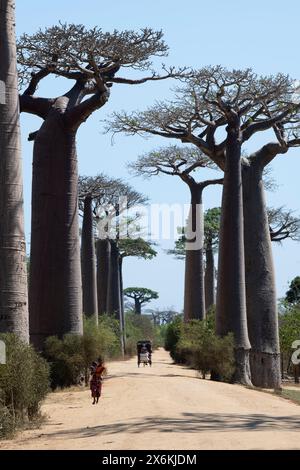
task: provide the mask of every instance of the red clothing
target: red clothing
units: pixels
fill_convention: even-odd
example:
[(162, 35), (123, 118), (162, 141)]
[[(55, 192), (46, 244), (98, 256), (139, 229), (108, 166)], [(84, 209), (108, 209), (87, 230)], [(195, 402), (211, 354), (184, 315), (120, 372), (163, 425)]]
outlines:
[(102, 396), (101, 395), (102, 384), (101, 380), (98, 379), (95, 374), (93, 374), (90, 384), (91, 395), (93, 398)]
[(94, 397), (99, 397), (101, 396), (102, 384), (102, 375), (105, 371), (105, 367), (103, 366), (98, 365), (93, 373), (90, 381), (90, 385), (91, 395), (94, 399)]

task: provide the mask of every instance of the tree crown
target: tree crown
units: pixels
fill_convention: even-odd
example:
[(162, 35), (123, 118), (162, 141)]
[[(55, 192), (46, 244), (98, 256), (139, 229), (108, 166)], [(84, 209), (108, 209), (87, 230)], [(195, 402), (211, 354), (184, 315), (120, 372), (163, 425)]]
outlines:
[(226, 130), (233, 118), (239, 121), (242, 143), (246, 142), (255, 134), (269, 129), (274, 131), (276, 145), (272, 144), (263, 147), (262, 152), (256, 152), (253, 157), (264, 159), (264, 166), (274, 157), (273, 153), (285, 153), (288, 147), (300, 145), (299, 135), (300, 109), (299, 98), (295, 93), (294, 81), (287, 76), (282, 74), (266, 77), (257, 76), (250, 69), (229, 71), (220, 66), (204, 68), (194, 72), (192, 77), (188, 77), (181, 86), (177, 88), (173, 102), (159, 102), (142, 112), (115, 112), (106, 125), (106, 130), (114, 133), (123, 132), (129, 135), (136, 134), (144, 135), (149, 134), (177, 139), (185, 143), (191, 143), (195, 145), (220, 166), (224, 167), (227, 137), (224, 140), (222, 130)]
[(105, 80), (111, 79), (110, 73), (118, 67), (129, 67), (141, 70), (150, 69), (152, 56), (167, 56), (168, 47), (163, 40), (163, 31), (155, 31), (150, 28), (144, 28), (139, 31), (128, 30), (122, 31), (105, 32), (100, 28), (96, 27), (89, 29), (80, 24), (73, 24), (62, 23), (58, 25), (39, 30), (33, 35), (23, 34), (18, 41), (18, 61), (20, 65), (20, 75), (22, 80), (29, 81), (32, 72), (36, 73), (45, 68), (51, 73), (69, 78), (84, 78), (89, 79), (98, 76)]
[(124, 289), (124, 295), (130, 298), (132, 298), (138, 300), (140, 304), (149, 302), (149, 301), (153, 299), (157, 299), (159, 296), (158, 292), (152, 290), (147, 288), (137, 287), (132, 287)]
[(150, 177), (154, 175), (162, 174), (182, 176), (183, 175), (188, 175), (200, 167), (204, 167), (216, 169), (216, 167), (213, 162), (198, 149), (192, 146), (182, 147), (175, 145), (171, 145), (171, 146), (159, 148), (139, 157), (137, 161), (128, 164), (129, 169), (137, 176), (142, 175), (146, 177)]
[(118, 244), (119, 248), (120, 254), (122, 258), (132, 256), (143, 259), (151, 259), (157, 255), (157, 251), (152, 247), (153, 243), (147, 241), (140, 237), (138, 238), (134, 238), (120, 239)]

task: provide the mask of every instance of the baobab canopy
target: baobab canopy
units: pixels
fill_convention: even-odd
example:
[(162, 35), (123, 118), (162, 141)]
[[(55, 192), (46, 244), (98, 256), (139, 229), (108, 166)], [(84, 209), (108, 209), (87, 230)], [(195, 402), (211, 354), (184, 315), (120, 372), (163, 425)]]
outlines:
[[(163, 31), (155, 31), (150, 28), (144, 28), (139, 31), (128, 30), (122, 31), (104, 32), (101, 28), (95, 27), (89, 30), (81, 24), (61, 24), (41, 30), (32, 35), (24, 34), (20, 37), (18, 44), (18, 61), (20, 69), (20, 83), (28, 83), (36, 73), (51, 74), (77, 80), (83, 79), (93, 81), (96, 86), (108, 81), (112, 82), (134, 84), (145, 81), (127, 79), (113, 76), (121, 68), (131, 68), (143, 71), (151, 69), (151, 57), (167, 55), (168, 48), (163, 39)], [(152, 80), (166, 78), (174, 73), (174, 68), (165, 69), (165, 77), (160, 77), (153, 71), (147, 79)]]
[(138, 134), (142, 135), (149, 134), (170, 138), (174, 138), (186, 143), (194, 144), (221, 166), (226, 144), (226, 139), (219, 138), (217, 131), (227, 125), (229, 108), (234, 109), (241, 121), (242, 143), (248, 141), (255, 133), (269, 129), (273, 129), (276, 138), (281, 146), (289, 147), (299, 145), (298, 132), (299, 112), (300, 106), (296, 98), (294, 82), (290, 77), (282, 74), (265, 77), (256, 75), (251, 69), (230, 71), (220, 66), (210, 66), (193, 72), (177, 90), (172, 102), (161, 101), (144, 111), (122, 112), (114, 112), (110, 121), (107, 125), (107, 129), (115, 133), (124, 132), (129, 135)]

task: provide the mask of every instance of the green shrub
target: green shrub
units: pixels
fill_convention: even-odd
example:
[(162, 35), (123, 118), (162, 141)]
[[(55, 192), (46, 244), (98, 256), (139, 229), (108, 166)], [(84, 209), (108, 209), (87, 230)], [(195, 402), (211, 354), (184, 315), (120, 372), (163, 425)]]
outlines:
[(121, 353), (120, 342), (120, 328), (119, 321), (109, 315), (103, 315), (99, 317), (99, 326), (98, 324), (99, 338), (101, 349), (100, 354), (105, 358), (110, 358), (108, 359), (119, 357)]
[(6, 345), (6, 364), (0, 365), (0, 399), (1, 435), (9, 435), (13, 433), (16, 428), (29, 420), (34, 420), (39, 414), (40, 403), (45, 397), (48, 391), (49, 385), (49, 367), (45, 360), (30, 346), (22, 342), (19, 338), (12, 334), (1, 334), (0, 339), (4, 341)]
[(185, 323), (178, 317), (170, 324), (168, 325), (165, 338), (165, 348), (170, 351), (171, 357), (178, 363), (182, 363), (187, 364), (201, 372), (203, 379), (207, 373), (212, 371), (226, 381), (230, 381), (234, 371), (234, 346), (233, 335), (230, 334), (223, 338), (218, 337), (215, 333), (215, 321), (214, 308), (212, 308), (204, 321), (195, 320)]
[(51, 365), (51, 385), (52, 389), (59, 387), (66, 387), (78, 384), (81, 378), (84, 377), (86, 385), (89, 377), (89, 369), (92, 361), (96, 360), (100, 356), (109, 359), (120, 355), (119, 325), (118, 321), (105, 315), (100, 317), (98, 326), (96, 326), (93, 319), (84, 318), (84, 332), (82, 336), (67, 334), (61, 339), (54, 336), (47, 338), (45, 345), (45, 356)]
[(77, 335), (69, 334), (60, 339), (56, 336), (48, 337), (45, 343), (45, 356), (51, 367), (51, 385), (52, 389), (59, 387), (67, 387), (78, 383), (80, 377), (84, 370), (83, 345), (82, 337)]
[(146, 340), (150, 340), (154, 349), (162, 344), (161, 343), (159, 333), (159, 329), (153, 324), (152, 319), (149, 315), (138, 315), (127, 311), (125, 319), (125, 325), (126, 347), (126, 353), (129, 357), (136, 354), (136, 345), (137, 341), (145, 339)]
[(282, 364), (283, 372), (289, 373), (293, 373), (295, 378), (295, 382), (297, 383), (297, 366), (292, 364), (291, 357), (294, 351), (292, 347), (293, 342), (300, 339), (300, 304), (291, 304), (286, 303), (281, 306), (281, 310), (279, 317), (279, 332), (281, 355)]
[(208, 336), (197, 346), (193, 345), (190, 352), (190, 358), (191, 365), (201, 373), (204, 379), (206, 374), (212, 371), (224, 381), (231, 381), (235, 368), (234, 365), (235, 361), (234, 360), (233, 335), (230, 334), (223, 338), (217, 336), (213, 334)]
[(176, 348), (177, 344), (180, 339), (182, 331), (183, 325), (183, 321), (181, 317), (177, 316), (172, 322), (168, 324), (165, 333), (165, 349), (170, 352), (171, 357), (175, 360), (179, 362), (180, 362), (180, 358), (177, 355)]
[(0, 439), (3, 438), (8, 438), (12, 437), (15, 431), (16, 427), (16, 425), (15, 420), (13, 415), (8, 408), (0, 403)]

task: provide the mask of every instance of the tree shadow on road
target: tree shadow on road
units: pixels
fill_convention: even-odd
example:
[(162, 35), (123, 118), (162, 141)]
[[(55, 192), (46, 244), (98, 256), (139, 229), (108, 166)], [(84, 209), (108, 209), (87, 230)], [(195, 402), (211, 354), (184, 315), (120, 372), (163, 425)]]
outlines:
[(102, 436), (123, 433), (130, 433), (135, 434), (151, 432), (171, 433), (199, 433), (204, 432), (263, 431), (299, 431), (300, 427), (300, 416), (273, 416), (262, 414), (236, 414), (216, 413), (212, 414), (200, 413), (182, 413), (181, 418), (155, 417), (147, 417), (139, 419), (130, 420), (127, 422), (119, 422), (91, 427), (85, 427), (69, 430), (63, 430), (52, 432), (46, 434), (48, 438), (60, 439), (71, 438), (88, 438), (100, 435)]
[(200, 376), (195, 375), (195, 376), (190, 375), (192, 376), (181, 374), (174, 374), (170, 373), (168, 374), (164, 374), (160, 373), (158, 374), (153, 371), (153, 373), (151, 372), (149, 371), (153, 369), (147, 369), (143, 375), (143, 370), (142, 368), (140, 372), (132, 372), (124, 374), (120, 373), (121, 374), (116, 374), (108, 375), (105, 380), (109, 380), (118, 378), (139, 377), (137, 378), (157, 377), (167, 377), (165, 378), (179, 377), (199, 380)]

